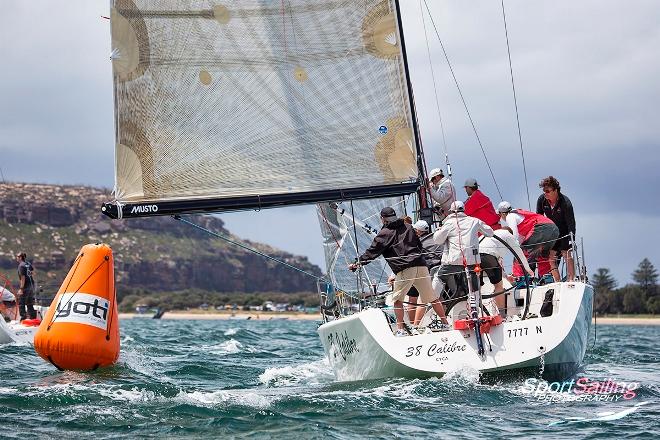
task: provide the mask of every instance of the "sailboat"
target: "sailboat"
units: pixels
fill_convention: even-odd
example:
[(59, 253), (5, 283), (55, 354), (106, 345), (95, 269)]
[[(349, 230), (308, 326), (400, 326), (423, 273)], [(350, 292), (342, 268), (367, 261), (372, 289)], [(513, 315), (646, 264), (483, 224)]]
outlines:
[[(12, 286), (10, 281), (7, 277), (0, 273), (0, 300), (3, 304), (0, 304), (0, 344), (15, 343), (33, 343), (35, 334), (40, 323), (40, 319), (30, 319), (22, 321), (20, 319), (16, 297), (11, 291)], [(36, 306), (39, 317), (43, 311), (41, 307)]]
[[(116, 128), (114, 200), (102, 205), (101, 211), (113, 219), (167, 215), (183, 220), (185, 214), (254, 210), (304, 204), (317, 204), (329, 275), (318, 282), (323, 322), (317, 330), (338, 380), (356, 380), (395, 376), (438, 376), (465, 366), (486, 373), (540, 368), (546, 375), (569, 375), (583, 362), (594, 294), (584, 277), (572, 282), (512, 288), (507, 300), (508, 319), (482, 335), (466, 321), (467, 304), (459, 301), (448, 311), (453, 330), (397, 337), (378, 288), (388, 276), (386, 262), (375, 262), (352, 275), (346, 265), (369, 245), (379, 226), (378, 212), (384, 206), (396, 206), (399, 214), (406, 213), (433, 223), (433, 210), (425, 189), (427, 174), (409, 72), (398, 0), (294, 0), (275, 2), (230, 0), (221, 2), (113, 0), (111, 4), (112, 56)], [(424, 321), (430, 329), (436, 318), (430, 312)]]

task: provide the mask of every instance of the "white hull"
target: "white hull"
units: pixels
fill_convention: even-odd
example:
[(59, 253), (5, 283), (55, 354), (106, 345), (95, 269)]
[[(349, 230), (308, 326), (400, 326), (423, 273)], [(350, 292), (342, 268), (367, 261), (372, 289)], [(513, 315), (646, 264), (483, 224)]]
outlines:
[(5, 344), (14, 342), (17, 343), (26, 343), (33, 344), (34, 340), (34, 336), (37, 332), (38, 326), (26, 326), (21, 324), (17, 321), (6, 322), (0, 318), (0, 344)]
[(506, 322), (492, 328), (490, 332), (491, 345), (484, 339), (486, 353), (483, 358), (478, 355), (476, 339), (473, 330), (463, 331), (455, 330), (411, 336), (395, 337), (385, 313), (377, 308), (370, 308), (349, 316), (325, 323), (319, 327), (318, 331), (326, 353), (338, 380), (347, 381), (391, 377), (441, 376), (448, 372), (469, 368), (485, 373), (496, 373), (531, 368), (540, 371), (543, 363), (544, 377), (564, 378), (574, 373), (582, 362), (586, 349), (592, 313), (593, 290), (591, 286), (580, 282), (568, 283), (564, 282), (533, 288), (530, 304), (530, 314), (540, 315), (539, 311), (547, 290), (554, 289), (553, 312), (551, 316), (527, 319), (523, 321)]

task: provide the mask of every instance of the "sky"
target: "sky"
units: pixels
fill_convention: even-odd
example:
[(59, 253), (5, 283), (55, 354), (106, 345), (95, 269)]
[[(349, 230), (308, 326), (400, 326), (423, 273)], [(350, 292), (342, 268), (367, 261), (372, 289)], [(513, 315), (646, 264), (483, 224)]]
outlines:
[[(532, 206), (539, 194), (538, 181), (549, 174), (557, 177), (575, 209), (578, 235), (583, 237), (588, 273), (600, 267), (610, 268), (621, 285), (630, 281), (630, 275), (645, 256), (660, 268), (660, 198), (656, 191), (660, 166), (660, 26), (660, 2), (653, 0), (504, 0), (522, 137)], [(10, 181), (93, 185), (110, 189), (113, 185), (114, 127), (109, 26), (109, 0), (68, 0), (65, 7), (56, 0), (1, 0), (0, 40), (0, 178)], [(428, 0), (429, 6), (503, 197), (517, 207), (528, 207), (500, 1)], [(496, 205), (501, 199), (475, 137), (427, 14), (424, 14), (438, 94), (437, 107), (419, 0), (402, 0), (405, 38), (418, 116), (428, 167), (444, 167), (446, 147), (460, 197), (465, 178), (475, 177)], [(314, 207), (300, 207), (221, 215), (230, 230), (240, 237), (263, 242), (306, 257), (324, 268), (320, 232)]]

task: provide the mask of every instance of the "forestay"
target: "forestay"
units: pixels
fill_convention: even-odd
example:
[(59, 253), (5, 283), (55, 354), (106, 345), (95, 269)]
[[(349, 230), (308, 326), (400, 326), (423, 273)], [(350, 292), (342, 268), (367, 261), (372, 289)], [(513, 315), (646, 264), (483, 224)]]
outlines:
[(288, 0), (284, 2), (249, 0), (203, 1), (113, 0), (111, 12), (112, 56), (115, 101), (116, 145), (115, 202), (103, 205), (103, 212), (112, 217), (248, 209), (291, 204), (408, 194), (418, 187), (418, 147), (396, 0)]

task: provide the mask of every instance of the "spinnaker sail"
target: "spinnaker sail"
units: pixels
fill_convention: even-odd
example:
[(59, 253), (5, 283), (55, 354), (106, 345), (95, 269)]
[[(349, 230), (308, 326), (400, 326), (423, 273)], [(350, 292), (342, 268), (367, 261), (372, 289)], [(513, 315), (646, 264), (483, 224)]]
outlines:
[(116, 137), (114, 202), (104, 204), (102, 209), (110, 218), (248, 209), (326, 201), (395, 196), (414, 192), (420, 183), (420, 150), (400, 26), (398, 7), (396, 0), (293, 0), (274, 2), (261, 0), (185, 1), (159, 0), (113, 0), (111, 11), (111, 25)]

